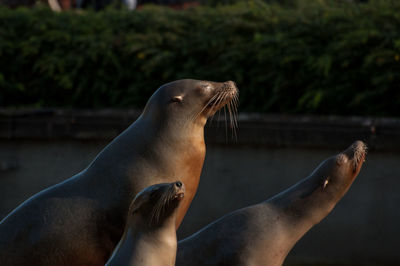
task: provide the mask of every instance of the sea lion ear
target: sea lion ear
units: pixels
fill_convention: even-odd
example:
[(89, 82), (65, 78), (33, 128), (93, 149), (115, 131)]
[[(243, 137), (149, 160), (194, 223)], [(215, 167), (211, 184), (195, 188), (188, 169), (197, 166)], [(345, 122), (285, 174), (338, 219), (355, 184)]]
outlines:
[(142, 201), (139, 199), (135, 199), (135, 200), (129, 211), (129, 215), (132, 215), (137, 213), (140, 209), (142, 205)]
[(174, 102), (180, 102), (178, 103), (182, 102), (183, 98), (181, 95), (177, 95), (179, 96), (174, 96), (171, 101)]
[(134, 206), (130, 211), (130, 215), (136, 214), (139, 210), (141, 205), (142, 204), (138, 204)]

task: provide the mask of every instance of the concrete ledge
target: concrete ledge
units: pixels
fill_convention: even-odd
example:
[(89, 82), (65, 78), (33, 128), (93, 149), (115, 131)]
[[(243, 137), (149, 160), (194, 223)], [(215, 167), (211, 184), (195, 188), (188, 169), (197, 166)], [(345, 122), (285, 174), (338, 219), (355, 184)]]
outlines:
[[(349, 117), (327, 116), (289, 115), (250, 114), (241, 113), (238, 118), (237, 140), (233, 139), (231, 129), (225, 129), (225, 121), (216, 117), (207, 125), (206, 138), (208, 143), (224, 145), (237, 145), (303, 148), (342, 148), (348, 146), (353, 141), (359, 139), (365, 141), (371, 150), (400, 151), (400, 119), (390, 118)], [(94, 110), (43, 109), (37, 110), (12, 110), (2, 109), (0, 113), (0, 139), (76, 139), (80, 140), (91, 139), (112, 139), (120, 133), (140, 115), (139, 110), (118, 110), (114, 109)]]

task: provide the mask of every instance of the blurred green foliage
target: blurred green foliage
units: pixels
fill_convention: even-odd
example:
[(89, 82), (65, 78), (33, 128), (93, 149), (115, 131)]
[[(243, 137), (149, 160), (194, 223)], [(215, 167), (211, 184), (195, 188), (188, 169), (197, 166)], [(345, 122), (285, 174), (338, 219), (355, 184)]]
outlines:
[(314, 0), (292, 1), (291, 6), (252, 0), (225, 6), (204, 7), (183, 11), (178, 11), (163, 7), (149, 6), (134, 12), (111, 9), (97, 13), (90, 11), (55, 13), (43, 8), (10, 10), (0, 7), (0, 106), (56, 106), (89, 108), (112, 107), (142, 107), (155, 89), (166, 82), (183, 78), (205, 79), (218, 81), (235, 80), (240, 90), (240, 110), (268, 112), (387, 116), (400, 116), (400, 1), (372, 0), (364, 4), (354, 4), (343, 1)]

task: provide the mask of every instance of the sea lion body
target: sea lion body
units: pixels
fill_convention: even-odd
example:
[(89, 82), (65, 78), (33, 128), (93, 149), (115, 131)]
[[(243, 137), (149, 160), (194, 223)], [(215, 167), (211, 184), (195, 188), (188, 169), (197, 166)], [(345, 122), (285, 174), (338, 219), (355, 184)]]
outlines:
[(225, 216), (189, 237), (179, 242), (176, 265), (219, 265), (240, 266), (244, 265), (259, 266), (276, 266), (281, 265), (289, 252), (295, 244), (308, 230), (327, 216), (347, 191), (358, 174), (364, 161), (366, 146), (359, 140), (345, 151), (322, 162), (312, 174), (295, 185), (270, 199), (255, 205), (236, 211)]
[(176, 228), (178, 228), (196, 192), (205, 156), (204, 125), (209, 117), (237, 96), (237, 89), (233, 82), (216, 83), (207, 81), (187, 80), (180, 80), (162, 86), (150, 98), (141, 116), (129, 127), (108, 145), (103, 150), (85, 170), (63, 182), (38, 193), (23, 203), (0, 222), (0, 265), (104, 265), (122, 236), (126, 222), (126, 214), (134, 196), (144, 188), (157, 183), (174, 182), (178, 177), (186, 186), (186, 195), (179, 207), (176, 220)]
[(177, 243), (175, 223), (176, 221), (177, 208), (184, 197), (184, 186), (180, 181), (172, 183), (154, 185), (145, 189), (136, 196), (128, 212), (127, 224), (123, 235), (113, 254), (106, 265), (111, 266), (175, 266)]

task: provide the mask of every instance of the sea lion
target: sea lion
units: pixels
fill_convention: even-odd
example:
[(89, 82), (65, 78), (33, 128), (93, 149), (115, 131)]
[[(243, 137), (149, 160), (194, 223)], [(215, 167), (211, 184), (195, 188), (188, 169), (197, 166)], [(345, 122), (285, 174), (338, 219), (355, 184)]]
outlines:
[(261, 203), (238, 210), (227, 215), (212, 223), (191, 236), (179, 242), (176, 265), (228, 265), (232, 266), (255, 265), (275, 266), (281, 265), (289, 252), (298, 240), (311, 228), (329, 214), (336, 204), (345, 194), (358, 174), (360, 170), (366, 155), (366, 145), (358, 140), (343, 152), (322, 162), (309, 176), (285, 191)]
[(176, 228), (178, 228), (196, 192), (205, 156), (204, 129), (207, 119), (226, 104), (231, 107), (237, 98), (238, 92), (235, 84), (230, 81), (221, 83), (186, 79), (172, 82), (162, 86), (151, 96), (139, 118), (100, 152), (91, 164), (83, 171), (61, 183), (44, 190), (35, 195), (20, 205), (0, 222), (0, 265), (104, 265), (122, 236), (126, 221), (126, 214), (134, 196), (144, 188), (157, 183), (173, 182), (179, 177), (186, 187), (186, 195), (177, 209)]
[(175, 220), (176, 220), (177, 208), (184, 196), (184, 185), (178, 181), (178, 182), (154, 185), (144, 189), (136, 196), (129, 209), (126, 228), (120, 241), (106, 265), (111, 266), (126, 266), (130, 265), (151, 266), (175, 266), (177, 243)]

